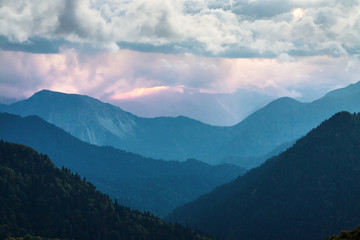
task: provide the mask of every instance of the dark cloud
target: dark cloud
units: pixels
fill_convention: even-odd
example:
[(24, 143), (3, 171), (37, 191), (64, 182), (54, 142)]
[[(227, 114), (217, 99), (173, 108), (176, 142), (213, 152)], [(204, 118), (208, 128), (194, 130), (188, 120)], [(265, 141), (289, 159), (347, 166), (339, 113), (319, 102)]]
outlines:
[(233, 12), (237, 14), (238, 15), (243, 16), (247, 19), (270, 19), (275, 17), (278, 15), (288, 12), (290, 12), (292, 8), (294, 8), (290, 1), (256, 1), (252, 2), (240, 1), (236, 1), (233, 6)]
[[(170, 22), (171, 17), (169, 12), (167, 8), (160, 8), (154, 15), (153, 9), (148, 7), (146, 4), (142, 4), (136, 8), (136, 12), (144, 14), (141, 16), (143, 17), (144, 15), (152, 21), (146, 22), (139, 26), (139, 32), (141, 36), (158, 38), (163, 39), (175, 39), (179, 37), (176, 32), (173, 28)], [(134, 16), (135, 18), (138, 16)]]
[(86, 30), (85, 25), (86, 23), (80, 21), (82, 20), (78, 18), (78, 16), (79, 0), (64, 0), (65, 4), (62, 10), (59, 15), (58, 21), (58, 25), (55, 32), (60, 35), (67, 34), (74, 34), (82, 38), (84, 38), (88, 37), (88, 33)]
[[(99, 24), (96, 20), (90, 17), (99, 17), (97, 16), (92, 16), (90, 11), (86, 11), (86, 8), (89, 8), (87, 1), (81, 0), (64, 0), (64, 6), (59, 13), (58, 22), (55, 32), (55, 34), (61, 37), (73, 37), (77, 38), (82, 39), (87, 43), (93, 41), (97, 41), (97, 40), (102, 38), (101, 31), (97, 32), (94, 36), (94, 32), (98, 31)], [(99, 13), (96, 10), (95, 13)], [(89, 39), (94, 38), (93, 40)]]
[(59, 51), (60, 46), (65, 45), (65, 41), (63, 40), (52, 40), (44, 38), (30, 38), (25, 42), (21, 43), (17, 42), (13, 42), (9, 41), (9, 39), (4, 36), (0, 36), (0, 49), (7, 51), (19, 51), (35, 53), (58, 53)]

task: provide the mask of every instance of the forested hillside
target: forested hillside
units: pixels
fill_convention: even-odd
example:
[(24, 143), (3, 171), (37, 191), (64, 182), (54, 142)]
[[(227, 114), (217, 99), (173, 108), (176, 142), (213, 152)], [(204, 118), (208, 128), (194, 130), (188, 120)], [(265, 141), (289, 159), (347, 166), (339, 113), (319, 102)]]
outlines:
[(67, 169), (57, 169), (46, 155), (39, 154), (35, 151), (23, 145), (7, 143), (0, 140), (0, 238), (25, 236), (27, 234), (47, 238), (76, 239), (80, 240), (87, 239), (171, 239), (209, 239), (209, 238), (177, 225), (167, 224), (162, 220), (151, 215), (133, 211), (112, 202), (110, 198), (96, 190), (93, 185), (77, 174), (73, 174)]
[(349, 231), (343, 230), (345, 231), (340, 231), (342, 232), (338, 235), (327, 238), (327, 240), (359, 240), (360, 238), (360, 227), (358, 227), (354, 229)]
[(358, 225), (360, 220), (360, 115), (341, 112), (332, 117), (300, 139), (289, 149), (278, 156), (270, 159), (264, 164), (232, 182), (219, 187), (212, 192), (201, 197), (197, 200), (175, 210), (167, 219), (194, 227), (227, 239), (323, 239), (339, 232), (344, 229), (351, 229)]

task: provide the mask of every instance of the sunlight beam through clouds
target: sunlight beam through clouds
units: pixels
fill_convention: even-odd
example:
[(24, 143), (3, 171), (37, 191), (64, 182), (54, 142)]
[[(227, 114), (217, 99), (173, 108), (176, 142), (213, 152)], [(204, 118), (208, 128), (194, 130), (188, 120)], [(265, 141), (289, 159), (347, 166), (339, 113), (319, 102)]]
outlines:
[(300, 8), (295, 8), (297, 9), (293, 9), (291, 12), (293, 16), (293, 19), (296, 21), (300, 20), (304, 15), (304, 9)]

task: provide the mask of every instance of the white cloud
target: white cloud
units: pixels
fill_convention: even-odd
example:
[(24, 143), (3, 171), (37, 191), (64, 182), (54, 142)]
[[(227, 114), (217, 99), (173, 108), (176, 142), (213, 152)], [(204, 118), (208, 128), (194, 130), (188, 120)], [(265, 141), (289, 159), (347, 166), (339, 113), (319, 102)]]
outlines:
[(90, 45), (95, 48), (105, 48), (117, 51), (119, 43), (125, 42), (133, 44), (148, 44), (154, 46), (170, 45), (179, 49), (183, 47), (189, 51), (188, 44), (193, 43), (202, 49), (204, 54), (227, 56), (236, 53), (235, 56), (246, 57), (249, 52), (255, 52), (258, 56), (273, 57), (283, 53), (291, 55), (301, 54), (312, 55), (328, 55), (341, 56), (359, 51), (360, 23), (360, 4), (358, 0), (337, 1), (307, 0), (236, 1), (223, 0), (219, 1), (209, 0), (135, 0), (131, 1), (125, 0), (56, 0), (52, 1), (42, 0), (4, 0), (0, 5), (0, 35), (7, 37), (9, 41), (18, 42), (25, 42), (32, 38), (58, 39), (62, 38), (70, 42)]
[(11, 41), (20, 42), (26, 41), (33, 36), (43, 36), (50, 37), (54, 27), (57, 23), (57, 17), (59, 13), (59, 8), (61, 8), (61, 1), (57, 0), (51, 1), (33, 0), (35, 1), (19, 1), (5, 0), (0, 3), (0, 34), (8, 37)]

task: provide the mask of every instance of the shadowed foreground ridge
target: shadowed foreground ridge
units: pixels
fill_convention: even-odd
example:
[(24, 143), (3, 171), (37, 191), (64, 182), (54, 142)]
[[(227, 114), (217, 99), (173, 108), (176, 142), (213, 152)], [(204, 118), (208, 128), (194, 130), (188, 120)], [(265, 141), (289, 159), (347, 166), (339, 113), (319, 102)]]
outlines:
[(109, 197), (97, 191), (92, 184), (81, 178), (78, 174), (74, 175), (69, 170), (56, 168), (46, 155), (41, 155), (26, 146), (8, 143), (0, 141), (0, 240), (10, 236), (17, 237), (28, 234), (48, 238), (73, 239), (203, 239), (209, 239), (189, 229), (176, 225), (167, 224), (162, 220), (153, 216), (128, 209), (113, 203)]
[(322, 239), (335, 234), (344, 229), (352, 229), (360, 224), (360, 115), (342, 112), (335, 115), (310, 132), (304, 137), (297, 141), (295, 145), (282, 154), (269, 160), (264, 164), (232, 182), (221, 186), (210, 193), (201, 197), (197, 200), (176, 209), (168, 218), (172, 221), (179, 222), (227, 239)]
[(341, 231), (341, 233), (339, 235), (330, 237), (325, 240), (359, 240), (360, 238), (360, 226), (350, 231)]

